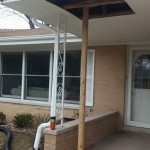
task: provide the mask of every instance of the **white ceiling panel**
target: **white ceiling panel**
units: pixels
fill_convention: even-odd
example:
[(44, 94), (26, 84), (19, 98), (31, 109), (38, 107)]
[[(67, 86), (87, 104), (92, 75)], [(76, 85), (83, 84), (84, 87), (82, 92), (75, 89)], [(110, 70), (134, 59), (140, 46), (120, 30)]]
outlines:
[(33, 17), (40, 20), (50, 24), (54, 26), (57, 26), (57, 17), (59, 13), (61, 13), (67, 16), (67, 21), (68, 19), (67, 26), (67, 31), (70, 32), (74, 33), (76, 35), (81, 36), (81, 31), (82, 21), (80, 19), (69, 13), (63, 9), (59, 7), (44, 0), (7, 0), (2, 4), (4, 5), (11, 8), (21, 12), (25, 14)]

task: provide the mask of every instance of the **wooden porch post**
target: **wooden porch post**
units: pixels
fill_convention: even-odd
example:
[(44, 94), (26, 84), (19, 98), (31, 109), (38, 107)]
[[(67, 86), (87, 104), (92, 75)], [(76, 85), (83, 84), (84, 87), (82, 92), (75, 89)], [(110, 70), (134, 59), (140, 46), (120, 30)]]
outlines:
[(83, 15), (82, 32), (82, 43), (81, 60), (81, 71), (80, 78), (81, 76), (80, 83), (80, 103), (79, 116), (79, 120), (78, 137), (78, 150), (84, 150), (84, 141), (85, 133), (84, 135), (85, 121), (85, 105), (86, 89), (86, 61), (87, 55), (88, 39), (88, 23), (89, 13), (89, 9), (90, 8), (86, 7), (84, 8), (83, 9)]

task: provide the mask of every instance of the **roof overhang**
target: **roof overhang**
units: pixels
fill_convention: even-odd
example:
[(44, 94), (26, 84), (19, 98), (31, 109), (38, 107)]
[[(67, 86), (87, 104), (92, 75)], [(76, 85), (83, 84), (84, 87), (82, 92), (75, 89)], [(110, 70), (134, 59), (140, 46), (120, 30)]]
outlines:
[[(55, 35), (51, 34), (45, 34), (43, 35), (36, 35), (22, 36), (4, 37), (0, 37), (0, 51), (35, 51), (33, 50), (40, 51), (46, 51), (53, 50), (54, 48), (55, 39)], [(82, 39), (75, 36), (71, 34), (67, 34), (67, 38), (66, 40), (67, 44), (66, 49), (69, 50), (79, 50), (81, 49), (81, 45)], [(63, 38), (63, 36), (60, 37)]]
[(126, 2), (125, 0), (60, 0), (46, 0), (49, 1), (51, 3), (56, 5), (64, 9), (72, 14), (76, 16), (82, 20), (83, 18), (83, 8), (85, 7), (89, 8), (89, 12), (88, 17), (90, 19), (101, 18), (114, 16), (127, 15), (132, 14), (134, 13), (132, 9), (130, 7)]
[[(150, 21), (149, 17), (150, 11), (150, 1), (146, 0), (125, 0), (130, 7), (134, 12), (136, 14), (128, 15), (111, 17), (90, 19), (89, 22), (89, 45), (110, 44), (117, 44), (124, 43), (122, 44), (135, 43), (150, 43)], [(57, 24), (57, 15), (59, 12), (66, 15), (68, 18), (67, 32), (70, 32), (80, 37), (81, 37), (82, 24), (82, 20), (73, 15), (61, 8), (45, 0), (5, 0), (4, 5), (17, 10), (23, 13), (31, 16), (35, 18), (56, 26)]]
[[(82, 21), (78, 18), (70, 13), (59, 7), (53, 4), (48, 2), (49, 1), (41, 0), (7, 0), (3, 2), (3, 6), (4, 5), (11, 8), (21, 12), (24, 14), (31, 16), (34, 18), (38, 19), (54, 26), (57, 27), (58, 15), (60, 13), (65, 15), (66, 17), (67, 15), (67, 32), (72, 33), (80, 37), (81, 37), (81, 33)], [(75, 26), (73, 25), (76, 24)]]

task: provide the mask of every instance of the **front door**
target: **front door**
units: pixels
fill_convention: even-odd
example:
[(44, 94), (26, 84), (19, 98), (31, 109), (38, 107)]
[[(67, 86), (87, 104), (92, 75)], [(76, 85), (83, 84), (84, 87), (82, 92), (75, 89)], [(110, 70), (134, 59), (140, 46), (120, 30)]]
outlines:
[[(127, 119), (127, 124), (132, 126), (145, 127), (150, 127), (150, 50), (139, 50), (133, 49), (135, 50), (131, 50), (130, 55), (129, 65), (130, 65), (129, 69), (128, 80), (128, 103), (127, 114), (128, 112)], [(129, 91), (130, 89), (130, 93)]]

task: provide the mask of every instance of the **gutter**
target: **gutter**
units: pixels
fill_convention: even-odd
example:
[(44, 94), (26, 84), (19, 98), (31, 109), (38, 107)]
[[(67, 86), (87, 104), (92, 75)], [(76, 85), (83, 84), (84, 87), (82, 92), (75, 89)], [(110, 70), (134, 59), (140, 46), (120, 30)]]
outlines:
[[(46, 44), (46, 43), (50, 44), (50, 43), (54, 44), (55, 42), (55, 35), (53, 34), (46, 34), (44, 35), (36, 35), (22, 36), (6, 37), (0, 37), (0, 46), (4, 45), (8, 46), (6, 45), (16, 45), (31, 44)], [(69, 42), (81, 42), (82, 40), (83, 39), (76, 37), (78, 36), (72, 35), (74, 34), (67, 33), (67, 38), (66, 42), (68, 43)], [(62, 35), (59, 36), (63, 39), (65, 37)]]

